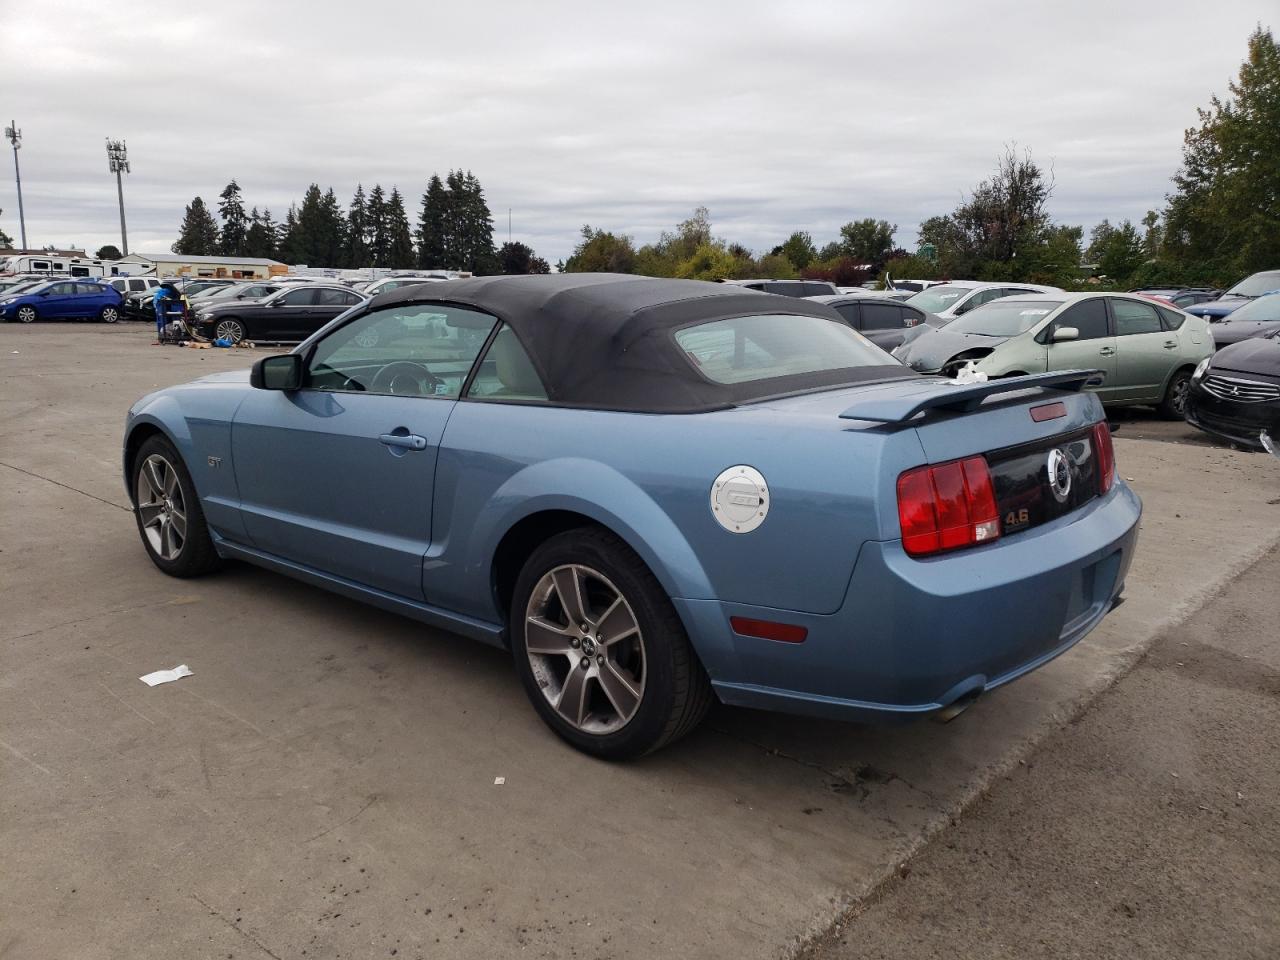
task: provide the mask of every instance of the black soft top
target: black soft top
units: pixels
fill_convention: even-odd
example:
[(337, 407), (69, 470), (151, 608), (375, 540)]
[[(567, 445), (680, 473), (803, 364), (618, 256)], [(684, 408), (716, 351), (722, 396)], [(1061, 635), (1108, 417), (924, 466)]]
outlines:
[(674, 341), (671, 330), (718, 319), (763, 314), (811, 316), (844, 323), (832, 308), (815, 302), (771, 295), (727, 284), (615, 274), (567, 274), (482, 277), (406, 286), (376, 297), (369, 303), (372, 310), (398, 303), (452, 303), (490, 313), (511, 326), (530, 356), (553, 402), (569, 406), (644, 412), (695, 412), (719, 409), (764, 398), (871, 381), (908, 378), (915, 374), (899, 365), (854, 367), (731, 384), (716, 383), (702, 375)]

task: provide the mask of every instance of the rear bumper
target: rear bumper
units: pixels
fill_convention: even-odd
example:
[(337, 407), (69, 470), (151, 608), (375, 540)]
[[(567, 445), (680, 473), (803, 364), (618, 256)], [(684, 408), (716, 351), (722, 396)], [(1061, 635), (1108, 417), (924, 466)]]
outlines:
[(1205, 432), (1251, 450), (1261, 451), (1260, 434), (1265, 430), (1280, 440), (1280, 404), (1273, 402), (1251, 403), (1227, 401), (1216, 397), (1195, 385), (1188, 398), (1185, 416), (1187, 422)]
[[(1098, 625), (1121, 594), (1136, 544), (1142, 503), (1128, 487), (1118, 481), (1111, 492), (1071, 515), (987, 546), (925, 560), (908, 558), (897, 541), (864, 544), (842, 608), (832, 615), (814, 615), (763, 607), (698, 600), (675, 601), (721, 699), (730, 704), (851, 720), (906, 718), (928, 714), (1016, 679), (1065, 652)], [(799, 645), (738, 636), (728, 627), (731, 615), (806, 626), (809, 636)]]

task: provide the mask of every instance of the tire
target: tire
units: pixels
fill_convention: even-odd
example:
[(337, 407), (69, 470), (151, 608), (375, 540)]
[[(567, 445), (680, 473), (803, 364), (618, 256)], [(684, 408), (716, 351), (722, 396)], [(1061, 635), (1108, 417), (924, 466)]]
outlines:
[(106, 306), (99, 312), (99, 320), (104, 323), (113, 324), (117, 322), (121, 316), (118, 308), (114, 306)]
[[(581, 751), (607, 760), (624, 760), (650, 753), (690, 732), (703, 719), (712, 702), (712, 688), (670, 600), (646, 565), (621, 539), (601, 528), (585, 527), (558, 534), (541, 544), (527, 560), (516, 582), (509, 619), (511, 646), (517, 672), (536, 711), (558, 736)], [(572, 594), (575, 582), (580, 595), (585, 592), (586, 632), (560, 597), (560, 583)], [(531, 629), (531, 616), (546, 626)]]
[(1191, 375), (1192, 371), (1184, 368), (1175, 372), (1170, 380), (1163, 399), (1157, 408), (1159, 414), (1163, 419), (1176, 421), (1185, 419), (1186, 402), (1189, 395)]
[(16, 311), (16, 317), (19, 322), (28, 324), (33, 322), (38, 319), (38, 314), (35, 308), (25, 304)]
[[(194, 485), (182, 459), (167, 438), (157, 435), (144, 441), (131, 466), (131, 491), (136, 523), (145, 549), (156, 567), (168, 575), (180, 578), (196, 577), (216, 569), (221, 563), (212, 542)], [(183, 517), (182, 524), (174, 523), (175, 517)]]
[(213, 339), (227, 339), (233, 344), (238, 343), (245, 337), (246, 331), (241, 321), (234, 318), (225, 318), (215, 321)]

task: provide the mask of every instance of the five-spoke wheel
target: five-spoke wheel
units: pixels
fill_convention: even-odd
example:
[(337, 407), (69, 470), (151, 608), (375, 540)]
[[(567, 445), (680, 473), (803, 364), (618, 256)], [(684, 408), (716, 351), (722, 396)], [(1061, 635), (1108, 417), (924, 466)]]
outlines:
[(133, 460), (133, 499), (138, 529), (148, 554), (158, 568), (172, 576), (187, 577), (199, 575), (215, 568), (219, 562), (191, 477), (175, 448), (165, 437), (157, 434), (144, 441)]

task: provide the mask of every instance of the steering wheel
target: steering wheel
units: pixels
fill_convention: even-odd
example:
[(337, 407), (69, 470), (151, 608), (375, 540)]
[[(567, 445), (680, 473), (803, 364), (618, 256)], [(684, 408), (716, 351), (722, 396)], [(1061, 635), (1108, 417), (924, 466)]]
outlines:
[(410, 396), (422, 396), (434, 394), (434, 388), (444, 382), (420, 364), (409, 361), (394, 361), (382, 367), (373, 378), (369, 388), (371, 392)]

